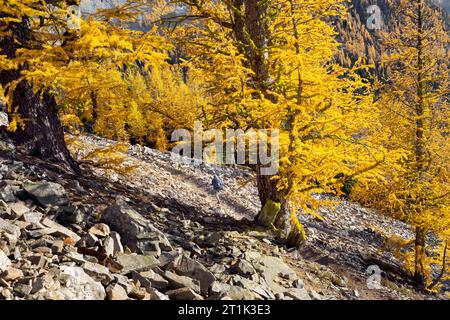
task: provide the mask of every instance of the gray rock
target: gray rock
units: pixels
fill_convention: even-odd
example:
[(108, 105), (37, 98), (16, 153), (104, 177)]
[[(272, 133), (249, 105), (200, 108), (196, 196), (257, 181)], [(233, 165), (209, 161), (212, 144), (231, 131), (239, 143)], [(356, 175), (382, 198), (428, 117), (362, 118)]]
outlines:
[(265, 299), (269, 299), (274, 300), (275, 296), (267, 285), (263, 283), (261, 284), (243, 277), (236, 275), (237, 276), (233, 276), (232, 280), (234, 284), (243, 288), (249, 290), (254, 293), (259, 297), (261, 297)]
[(108, 300), (120, 300), (118, 301), (128, 300), (128, 295), (126, 291), (123, 287), (118, 284), (110, 284), (106, 289), (107, 297), (108, 295)]
[(183, 256), (179, 264), (174, 268), (177, 273), (198, 280), (200, 284), (201, 290), (201, 295), (207, 295), (210, 287), (212, 283), (216, 280), (215, 276), (200, 263), (190, 258)]
[(313, 300), (323, 300), (323, 296), (318, 293), (315, 291), (311, 289), (309, 289), (308, 292), (310, 296)]
[(20, 297), (24, 297), (28, 296), (31, 292), (32, 291), (32, 287), (30, 284), (16, 283), (13, 288), (13, 290), (14, 294)]
[(7, 113), (6, 113), (2, 111), (0, 111), (0, 127), (5, 126), (5, 127), (9, 125), (9, 119)]
[[(11, 282), (23, 277), (24, 275), (22, 271), (22, 270), (15, 268), (7, 268), (0, 276), (0, 278), (5, 279), (3, 280)], [(1, 271), (1, 266), (0, 269)]]
[(181, 260), (183, 256), (183, 252), (181, 248), (176, 248), (178, 249), (168, 252), (162, 252), (162, 253), (159, 259), (160, 261), (160, 267), (165, 268), (172, 269), (177, 267), (181, 261)]
[(13, 219), (17, 219), (21, 217), (25, 214), (29, 212), (30, 210), (24, 203), (20, 202), (16, 202), (9, 205), (9, 209), (11, 218)]
[(77, 263), (82, 264), (86, 262), (87, 261), (82, 254), (79, 254), (81, 253), (70, 251), (72, 252), (68, 252), (65, 256), (69, 259)]
[(150, 295), (150, 299), (153, 300), (170, 300), (169, 296), (165, 294), (162, 293), (154, 288), (150, 288), (146, 290)]
[(311, 298), (306, 289), (302, 288), (292, 288), (290, 289), (284, 293), (285, 296), (293, 298), (295, 300), (311, 300)]
[(210, 299), (222, 299), (227, 298), (233, 300), (254, 300), (259, 299), (257, 295), (249, 290), (240, 287), (234, 286), (228, 284), (222, 283), (215, 281), (210, 288)]
[(111, 232), (110, 235), (110, 237), (113, 241), (114, 246), (113, 255), (120, 254), (124, 253), (124, 249), (121, 242), (121, 238), (119, 233), (115, 232)]
[(0, 190), (0, 199), (8, 203), (12, 203), (16, 201), (17, 200), (15, 196), (14, 197), (14, 193), (18, 188), (13, 187), (13, 186), (8, 185), (4, 187), (3, 190)]
[(241, 259), (240, 259), (231, 267), (231, 271), (242, 276), (246, 277), (250, 277), (255, 274), (256, 274), (256, 270), (255, 269), (251, 263), (245, 260)]
[(265, 280), (267, 284), (273, 293), (282, 293), (286, 290), (284, 287), (278, 284), (276, 280), (280, 277), (280, 273), (287, 277), (288, 273), (292, 278), (297, 277), (295, 272), (287, 265), (280, 258), (267, 256), (263, 256), (260, 260), (260, 265), (255, 266), (257, 270), (260, 274)]
[(39, 277), (34, 280), (32, 286), (31, 294), (33, 294), (37, 293), (43, 289), (44, 289), (46, 282), (46, 281), (43, 277)]
[(214, 264), (211, 268), (210, 266), (210, 271), (214, 274), (218, 275), (222, 275), (226, 270), (226, 267), (222, 264)]
[(61, 225), (47, 218), (46, 217), (43, 221), (42, 219), (42, 224), (46, 227), (50, 228), (50, 229), (54, 230), (51, 234), (58, 236), (62, 236), (68, 238), (70, 238), (77, 242), (82, 238), (76, 234), (76, 233)]
[(163, 277), (167, 280), (168, 280), (170, 286), (176, 289), (185, 288), (189, 288), (196, 292), (196, 293), (200, 293), (200, 284), (198, 280), (195, 280), (185, 276), (180, 276), (172, 272), (168, 271), (166, 271), (163, 275)]
[(51, 248), (53, 254), (61, 254), (63, 252), (64, 246), (64, 241), (62, 240), (55, 240), (52, 245)]
[(107, 237), (103, 242), (103, 252), (109, 257), (110, 257), (114, 256), (115, 252), (115, 246), (114, 241), (111, 237)]
[(202, 300), (204, 299), (190, 288), (180, 288), (178, 289), (172, 290), (165, 293), (173, 300)]
[(304, 283), (302, 279), (296, 279), (293, 283), (293, 287), (296, 288), (303, 289), (304, 287)]
[(68, 197), (64, 188), (64, 187), (56, 183), (50, 182), (42, 182), (44, 183), (30, 184), (25, 184), (23, 187), (24, 191), (33, 199), (38, 202), (41, 206), (45, 207), (52, 206), (63, 206), (69, 203)]
[(68, 300), (104, 300), (106, 297), (106, 293), (104, 288), (102, 284), (93, 280), (89, 275), (85, 273), (83, 269), (79, 267), (62, 266), (60, 267), (61, 273), (61, 280), (65, 286), (59, 289), (57, 292), (63, 299)]
[(113, 281), (124, 288), (127, 293), (127, 294), (131, 293), (133, 289), (133, 285), (128, 278), (128, 277), (118, 274), (113, 274)]
[(49, 259), (46, 257), (42, 255), (35, 255), (28, 257), (28, 259), (31, 263), (33, 265), (40, 269), (43, 268), (44, 268), (48, 265)]
[(1, 218), (0, 219), (0, 231), (4, 231), (18, 238), (20, 237), (21, 232), (19, 227), (13, 224), (8, 221)]
[(37, 225), (40, 224), (41, 221), (43, 217), (42, 213), (36, 212), (30, 212), (24, 214), (21, 219), (26, 222), (32, 223)]
[(139, 281), (141, 285), (147, 289), (147, 292), (151, 287), (155, 288), (159, 290), (164, 290), (168, 288), (169, 282), (160, 275), (152, 270), (147, 271), (139, 273), (134, 271), (132, 272), (132, 276), (133, 280)]
[(82, 267), (85, 272), (95, 280), (107, 283), (111, 282), (113, 279), (111, 274), (110, 273), (108, 268), (97, 263), (87, 262), (85, 262)]
[(4, 251), (0, 249), (0, 271), (4, 271), (11, 265), (11, 261), (4, 252)]
[(159, 261), (153, 256), (133, 255), (117, 255), (117, 261), (123, 268), (121, 273), (126, 274), (132, 271), (136, 271), (137, 272), (142, 271), (146, 271), (150, 270), (159, 265)]
[(96, 246), (96, 245), (99, 240), (95, 235), (90, 233), (86, 233), (81, 239), (81, 242), (87, 247), (92, 247)]
[(171, 251), (172, 247), (169, 241), (165, 235), (137, 212), (131, 208), (125, 205), (112, 205), (103, 212), (101, 219), (102, 222), (110, 226), (112, 230), (117, 231), (120, 235), (122, 239), (122, 243), (129, 247), (131, 250), (144, 252), (149, 251), (154, 246), (153, 242), (157, 241), (161, 250), (164, 251)]
[(0, 290), (0, 297), (2, 297), (7, 300), (12, 300), (14, 296), (13, 295), (10, 289), (6, 288), (2, 289), (4, 290)]
[(202, 249), (195, 243), (191, 241), (189, 241), (181, 237), (180, 237), (172, 235), (169, 236), (170, 240), (171, 240), (180, 246), (184, 249), (195, 253), (199, 255), (203, 254), (202, 253)]

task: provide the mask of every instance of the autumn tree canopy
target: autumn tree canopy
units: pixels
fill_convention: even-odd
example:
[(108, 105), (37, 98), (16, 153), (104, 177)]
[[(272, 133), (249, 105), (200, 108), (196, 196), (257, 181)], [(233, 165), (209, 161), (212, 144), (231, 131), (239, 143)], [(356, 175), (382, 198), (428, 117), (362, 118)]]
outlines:
[[(261, 206), (256, 222), (277, 231), (289, 246), (300, 246), (305, 236), (304, 227), (299, 223), (298, 214), (311, 214), (320, 220), (317, 210), (319, 206), (332, 203), (318, 200), (317, 194), (342, 195), (344, 189), (354, 185), (352, 195), (354, 199), (415, 226), (416, 234), (412, 272), (418, 282), (426, 283), (426, 235), (432, 231), (447, 241), (450, 230), (448, 165), (449, 161), (448, 126), (448, 35), (441, 20), (427, 0), (397, 1), (397, 27), (381, 31), (370, 40), (382, 39), (381, 52), (376, 52), (374, 45), (358, 44), (365, 37), (337, 34), (349, 23), (347, 0), (274, 0), (162, 1), (128, 0), (86, 16), (76, 17), (69, 9), (79, 1), (1, 0), (0, 6), (0, 91), (10, 122), (7, 134), (30, 154), (66, 164), (81, 175), (80, 168), (66, 147), (79, 133), (95, 133), (123, 143), (136, 142), (170, 151), (170, 134), (176, 129), (194, 130), (194, 121), (201, 121), (207, 129), (236, 130), (261, 129), (280, 132), (279, 146), (267, 136), (268, 149), (279, 148), (279, 173), (264, 175), (262, 162), (253, 165)], [(64, 131), (71, 134), (64, 141)]]

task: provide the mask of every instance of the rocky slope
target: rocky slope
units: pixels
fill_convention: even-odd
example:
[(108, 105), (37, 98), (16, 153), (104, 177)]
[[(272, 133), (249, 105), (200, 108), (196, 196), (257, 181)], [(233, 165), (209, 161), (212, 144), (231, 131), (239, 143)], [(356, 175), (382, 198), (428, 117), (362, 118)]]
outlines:
[[(125, 162), (136, 169), (126, 175), (84, 163), (84, 175), (78, 178), (55, 165), (24, 156), (3, 142), (0, 150), (0, 299), (107, 299), (115, 300), (134, 299), (144, 300), (261, 299), (311, 300), (328, 299), (438, 299), (442, 296), (426, 296), (414, 290), (401, 274), (398, 261), (380, 249), (383, 234), (395, 233), (409, 238), (410, 232), (406, 225), (380, 217), (376, 213), (342, 200), (335, 209), (323, 208), (324, 223), (302, 216), (309, 231), (309, 242), (302, 251), (286, 250), (273, 234), (254, 228), (251, 221), (258, 209), (256, 190), (251, 173), (241, 168), (223, 168), (201, 163), (188, 164), (171, 160), (171, 155), (139, 146), (130, 146)], [(90, 136), (82, 138), (81, 155), (97, 148), (110, 146), (113, 142)], [(367, 268), (375, 263), (384, 270), (378, 290), (369, 290)], [(222, 176), (226, 186), (218, 202), (210, 185), (213, 171)]]

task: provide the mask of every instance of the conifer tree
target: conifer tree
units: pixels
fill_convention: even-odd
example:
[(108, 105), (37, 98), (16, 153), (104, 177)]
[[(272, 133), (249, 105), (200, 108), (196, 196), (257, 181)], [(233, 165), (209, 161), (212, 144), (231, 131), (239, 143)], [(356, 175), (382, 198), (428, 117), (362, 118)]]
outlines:
[[(195, 77), (206, 83), (205, 89), (211, 100), (205, 111), (205, 122), (214, 127), (238, 129), (281, 129), (281, 164), (279, 176), (261, 175), (260, 166), (256, 166), (257, 184), (262, 207), (271, 210), (262, 210), (257, 220), (272, 223), (278, 228), (290, 230), (287, 238), (289, 245), (298, 245), (304, 236), (304, 231), (297, 218), (299, 211), (314, 213), (320, 202), (315, 199), (314, 193), (339, 191), (343, 183), (342, 176), (355, 176), (377, 165), (383, 159), (382, 155), (372, 148), (366, 138), (373, 124), (368, 119), (371, 109), (368, 84), (354, 72), (359, 68), (365, 68), (357, 63), (352, 69), (343, 68), (331, 62), (339, 47), (331, 18), (344, 15), (346, 8), (343, 1), (329, 1), (313, 2), (304, 0), (250, 1), (235, 0), (210, 2), (192, 1), (179, 1), (187, 5), (187, 11), (180, 19), (180, 24), (174, 34), (174, 39), (186, 53), (191, 77)], [(268, 214), (268, 218), (260, 216)]]
[(449, 175), (450, 149), (448, 137), (449, 101), (448, 54), (447, 48), (449, 39), (438, 12), (425, 0), (404, 1), (398, 0), (396, 14), (399, 27), (383, 33), (382, 63), (387, 75), (380, 87), (380, 94), (377, 105), (381, 113), (382, 129), (376, 138), (381, 147), (386, 148), (387, 159), (381, 170), (382, 174), (377, 176), (370, 174), (367, 180), (355, 189), (354, 198), (379, 209), (385, 213), (412, 224), (415, 228), (415, 241), (414, 256), (411, 262), (411, 272), (418, 283), (424, 286), (430, 277), (429, 267), (427, 263), (426, 242), (428, 233), (433, 232), (443, 237), (444, 242), (448, 240), (448, 234), (450, 226), (450, 213), (449, 208), (450, 190)]

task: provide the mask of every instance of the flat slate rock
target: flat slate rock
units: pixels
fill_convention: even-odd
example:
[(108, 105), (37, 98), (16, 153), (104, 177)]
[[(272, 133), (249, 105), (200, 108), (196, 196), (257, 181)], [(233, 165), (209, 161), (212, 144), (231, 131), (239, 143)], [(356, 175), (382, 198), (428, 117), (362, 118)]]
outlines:
[(55, 206), (63, 206), (69, 203), (68, 197), (64, 187), (59, 184), (51, 182), (41, 182), (43, 183), (29, 184), (25, 184), (23, 187), (24, 191), (34, 200), (44, 207)]
[(124, 274), (126, 274), (132, 271), (140, 272), (141, 271), (147, 271), (152, 269), (158, 266), (159, 262), (154, 256), (134, 255), (127, 255), (123, 254), (117, 256), (117, 261), (123, 268), (121, 272)]

